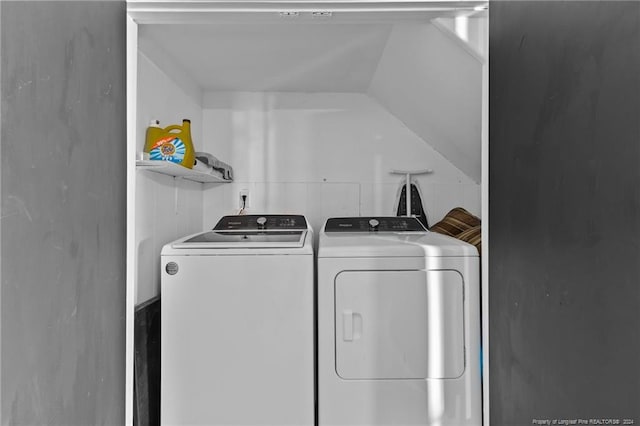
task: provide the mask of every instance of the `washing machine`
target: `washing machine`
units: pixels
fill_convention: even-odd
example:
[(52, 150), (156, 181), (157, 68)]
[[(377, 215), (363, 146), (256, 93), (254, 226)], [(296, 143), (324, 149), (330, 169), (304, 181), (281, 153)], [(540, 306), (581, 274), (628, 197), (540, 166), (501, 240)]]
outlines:
[(450, 426), (481, 425), (481, 398), (479, 284), (479, 256), (475, 247), (450, 237), (427, 231), (417, 219), (409, 217), (350, 217), (329, 219), (320, 233), (317, 264), (318, 342), (318, 422), (319, 426), (338, 425), (425, 425)]
[(161, 258), (161, 424), (168, 425), (314, 425), (314, 267), (313, 234), (304, 217), (295, 215), (224, 216), (213, 230), (185, 237), (164, 246)]

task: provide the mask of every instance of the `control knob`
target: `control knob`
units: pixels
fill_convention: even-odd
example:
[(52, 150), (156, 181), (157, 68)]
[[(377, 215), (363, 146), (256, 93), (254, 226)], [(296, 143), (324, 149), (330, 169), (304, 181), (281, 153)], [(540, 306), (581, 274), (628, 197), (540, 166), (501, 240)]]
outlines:
[(371, 231), (376, 231), (378, 230), (379, 222), (377, 219), (370, 219), (369, 222), (369, 226)]
[(260, 229), (264, 229), (266, 226), (267, 221), (266, 217), (262, 217), (262, 216), (258, 218), (257, 219), (257, 223)]

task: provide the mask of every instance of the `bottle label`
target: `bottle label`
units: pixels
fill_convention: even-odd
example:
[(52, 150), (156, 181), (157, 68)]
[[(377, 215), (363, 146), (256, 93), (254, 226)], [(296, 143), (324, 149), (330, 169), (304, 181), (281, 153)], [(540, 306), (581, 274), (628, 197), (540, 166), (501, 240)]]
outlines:
[(156, 141), (150, 151), (150, 160), (170, 161), (174, 163), (180, 163), (184, 160), (186, 149), (184, 142), (180, 139), (174, 136), (168, 136), (160, 139)]

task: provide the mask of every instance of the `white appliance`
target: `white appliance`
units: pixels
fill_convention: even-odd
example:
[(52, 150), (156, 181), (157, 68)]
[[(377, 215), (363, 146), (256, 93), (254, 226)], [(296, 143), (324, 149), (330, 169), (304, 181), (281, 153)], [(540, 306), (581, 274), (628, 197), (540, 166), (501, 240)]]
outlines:
[(415, 218), (402, 217), (330, 218), (320, 234), (318, 256), (318, 420), (319, 426), (338, 425), (427, 425), (450, 426), (481, 425), (481, 397), (479, 283), (479, 257), (475, 247), (446, 236), (426, 231)]
[(312, 232), (303, 216), (281, 215), (224, 216), (212, 231), (189, 236), (163, 246), (162, 255), (161, 301), (161, 424), (169, 425), (314, 425), (314, 265)]

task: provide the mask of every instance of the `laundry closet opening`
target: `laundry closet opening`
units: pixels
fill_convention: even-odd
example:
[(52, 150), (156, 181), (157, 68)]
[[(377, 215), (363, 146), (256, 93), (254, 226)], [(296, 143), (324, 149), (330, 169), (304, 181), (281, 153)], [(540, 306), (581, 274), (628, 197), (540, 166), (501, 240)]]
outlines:
[(200, 182), (151, 171), (129, 162), (129, 313), (136, 306), (160, 296), (160, 252), (163, 245), (180, 237), (212, 228), (223, 215), (236, 214), (242, 207), (242, 194), (246, 195), (245, 213), (303, 214), (317, 233), (328, 217), (365, 216), (396, 216), (404, 176), (390, 173), (395, 170), (433, 170), (430, 174), (414, 176), (429, 225), (438, 222), (453, 208), (462, 207), (483, 220), (483, 141), (486, 130), (486, 81), (487, 2), (414, 2), (410, 5), (381, 2), (370, 9), (350, 3), (340, 6), (337, 1), (319, 8), (320, 2), (289, 3), (282, 10), (265, 2), (237, 2), (233, 8), (224, 2), (182, 3), (128, 2), (129, 88), (129, 153), (132, 158), (143, 151), (146, 129), (151, 120), (159, 120), (161, 128), (190, 119), (194, 150), (209, 153), (233, 168), (233, 181)]

